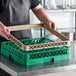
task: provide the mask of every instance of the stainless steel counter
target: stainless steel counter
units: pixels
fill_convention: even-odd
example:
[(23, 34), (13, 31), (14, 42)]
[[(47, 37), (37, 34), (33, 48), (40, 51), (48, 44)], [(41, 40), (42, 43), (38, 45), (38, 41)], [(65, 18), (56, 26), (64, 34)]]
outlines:
[(16, 63), (8, 60), (6, 57), (2, 56), (0, 56), (0, 68), (4, 70), (13, 76), (37, 76), (41, 75), (50, 74), (58, 72), (63, 72), (64, 71), (76, 69), (76, 41), (75, 41), (71, 42), (70, 48), (71, 50), (71, 59), (69, 60), (58, 61), (53, 63), (49, 63), (51, 62), (47, 63), (41, 64), (30, 66), (23, 66)]

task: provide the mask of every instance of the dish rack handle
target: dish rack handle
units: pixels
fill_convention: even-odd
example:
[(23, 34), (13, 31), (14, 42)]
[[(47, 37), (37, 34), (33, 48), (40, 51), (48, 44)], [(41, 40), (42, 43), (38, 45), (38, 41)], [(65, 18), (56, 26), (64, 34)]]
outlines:
[[(21, 30), (25, 30), (37, 28), (44, 28), (48, 30), (50, 32), (58, 37), (62, 40), (64, 41), (68, 41), (68, 39), (64, 36), (55, 30), (51, 28), (50, 29), (47, 25), (43, 24), (32, 24), (28, 25), (20, 25), (18, 26), (19, 25), (15, 26), (6, 27), (11, 31), (16, 31)], [(11, 41), (13, 42), (23, 50), (25, 51), (28, 50), (28, 46), (26, 46), (16, 38), (11, 34), (9, 36)]]

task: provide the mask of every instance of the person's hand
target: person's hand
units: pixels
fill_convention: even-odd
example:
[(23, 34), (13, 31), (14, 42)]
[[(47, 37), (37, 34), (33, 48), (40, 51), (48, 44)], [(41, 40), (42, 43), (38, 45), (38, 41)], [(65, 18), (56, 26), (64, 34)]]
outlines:
[(47, 25), (48, 25), (50, 29), (51, 29), (51, 28), (55, 30), (56, 29), (55, 24), (53, 21), (49, 21)]
[(10, 40), (9, 37), (10, 31), (1, 21), (0, 24), (0, 35), (8, 40)]

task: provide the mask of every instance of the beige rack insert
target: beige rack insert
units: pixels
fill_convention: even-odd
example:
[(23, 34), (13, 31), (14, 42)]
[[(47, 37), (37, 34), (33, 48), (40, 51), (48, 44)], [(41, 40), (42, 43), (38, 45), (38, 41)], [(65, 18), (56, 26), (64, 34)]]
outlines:
[(25, 30), (37, 28), (45, 28), (46, 29), (50, 32), (58, 37), (62, 40), (64, 41), (55, 42), (49, 43), (38, 44), (32, 45), (26, 45), (26, 46), (16, 38), (14, 36), (10, 34), (10, 40), (16, 44), (18, 46), (24, 51), (34, 50), (47, 48), (61, 46), (68, 46), (69, 45), (69, 41), (66, 37), (55, 30), (51, 28), (51, 30), (47, 25), (43, 24), (35, 24), (31, 25), (23, 25), (15, 26), (7, 27), (11, 30), (9, 31), (12, 31)]

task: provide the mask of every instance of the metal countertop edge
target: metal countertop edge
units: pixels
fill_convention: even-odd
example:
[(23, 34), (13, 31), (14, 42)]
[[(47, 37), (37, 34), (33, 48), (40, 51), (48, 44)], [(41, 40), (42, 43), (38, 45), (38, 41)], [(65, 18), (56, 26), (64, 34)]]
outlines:
[(13, 76), (26, 76), (24, 75), (29, 76), (35, 76), (47, 74), (51, 74), (59, 72), (63, 72), (76, 69), (76, 64), (73, 64), (66, 66), (57, 67), (53, 68), (49, 68), (38, 70), (26, 72), (17, 72), (13, 70), (12, 70), (8, 67), (2, 63), (0, 61), (0, 68), (4, 69), (4, 70)]
[(0, 61), (0, 68), (7, 72), (8, 73), (13, 76), (17, 76), (17, 72), (15, 72), (15, 71), (10, 69), (10, 68), (6, 66), (2, 63)]
[(32, 76), (36, 75), (34, 76), (38, 75), (51, 74), (59, 72), (62, 72), (72, 70), (76, 69), (76, 64), (72, 64), (72, 65), (65, 66), (52, 68), (44, 69), (38, 70), (27, 72), (18, 73), (18, 76), (26, 76), (24, 75), (28, 76)]

